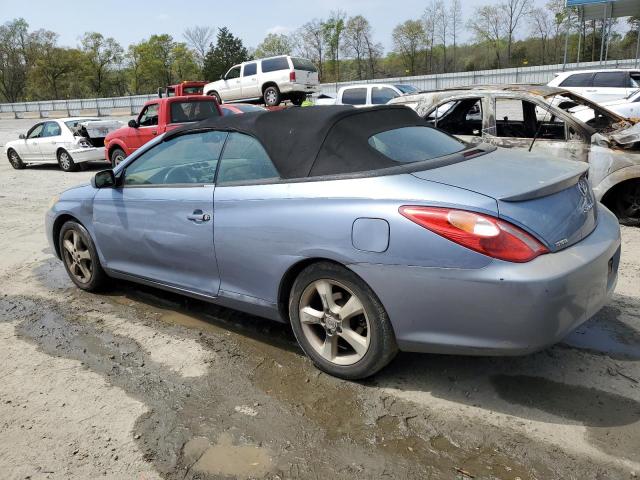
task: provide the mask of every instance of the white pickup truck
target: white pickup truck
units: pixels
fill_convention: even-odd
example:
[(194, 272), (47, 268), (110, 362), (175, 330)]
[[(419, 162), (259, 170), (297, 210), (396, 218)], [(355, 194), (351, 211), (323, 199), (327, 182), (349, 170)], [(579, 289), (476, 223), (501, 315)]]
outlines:
[(406, 84), (377, 84), (364, 84), (341, 87), (338, 92), (335, 102), (336, 105), (352, 105), (358, 107), (362, 107), (385, 104), (392, 99), (405, 94), (416, 93), (419, 91), (416, 87)]

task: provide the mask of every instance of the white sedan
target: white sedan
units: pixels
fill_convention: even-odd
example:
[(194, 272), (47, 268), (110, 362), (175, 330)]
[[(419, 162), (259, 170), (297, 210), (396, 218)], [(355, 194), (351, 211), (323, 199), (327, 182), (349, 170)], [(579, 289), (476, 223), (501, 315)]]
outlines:
[(61, 169), (65, 171), (74, 171), (85, 162), (92, 161), (104, 161), (104, 138), (108, 132), (121, 126), (123, 122), (84, 117), (45, 120), (36, 124), (25, 134), (20, 134), (19, 139), (7, 143), (4, 148), (7, 157), (14, 169), (22, 169), (28, 164), (58, 163)]
[[(599, 103), (600, 105), (626, 118), (636, 119), (640, 118), (640, 88), (639, 88), (623, 99)], [(594, 114), (593, 109), (582, 107), (575, 107), (569, 111), (580, 120), (586, 123), (593, 118)]]

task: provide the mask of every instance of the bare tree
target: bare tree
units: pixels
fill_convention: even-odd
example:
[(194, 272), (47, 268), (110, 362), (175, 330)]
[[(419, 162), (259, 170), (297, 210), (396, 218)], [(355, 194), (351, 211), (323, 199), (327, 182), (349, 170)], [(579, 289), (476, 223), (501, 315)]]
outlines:
[(486, 5), (475, 10), (473, 15), (468, 24), (468, 28), (473, 31), (477, 41), (487, 43), (493, 47), (497, 61), (497, 67), (500, 68), (502, 62), (500, 52), (502, 44), (502, 40), (504, 35), (504, 24), (502, 14), (498, 6)]
[(371, 26), (367, 19), (361, 15), (357, 15), (348, 19), (346, 23), (344, 35), (343, 50), (345, 55), (354, 58), (356, 65), (357, 78), (362, 81), (365, 68), (364, 64), (367, 54), (368, 40), (371, 36)]
[(451, 0), (448, 14), (448, 18), (450, 23), (450, 28), (451, 32), (453, 53), (453, 59), (452, 63), (453, 67), (453, 71), (457, 71), (457, 61), (456, 52), (458, 33), (462, 27), (462, 4), (461, 0)]
[(298, 39), (296, 47), (296, 51), (302, 56), (311, 59), (317, 66), (320, 79), (324, 80), (325, 40), (323, 26), (323, 22), (318, 19), (313, 19), (298, 29), (298, 34), (292, 37)]
[(531, 22), (531, 32), (534, 36), (539, 38), (541, 43), (541, 63), (546, 65), (545, 59), (546, 49), (549, 35), (553, 32), (553, 21), (547, 9), (536, 8), (531, 11), (532, 24)]
[(436, 0), (431, 0), (425, 9), (422, 19), (424, 31), (424, 46), (425, 66), (427, 66), (429, 72), (433, 72), (433, 49), (435, 42), (437, 17), (438, 12)]
[(394, 46), (396, 50), (402, 57), (406, 67), (409, 71), (411, 75), (415, 75), (419, 50), (425, 44), (425, 33), (423, 23), (417, 20), (408, 20), (403, 23), (395, 27), (392, 34)]
[(436, 21), (435, 26), (437, 40), (441, 43), (443, 53), (442, 72), (447, 72), (447, 50), (448, 30), (449, 24), (448, 13), (445, 7), (443, 0), (436, 0), (435, 7), (435, 17)]
[(512, 46), (516, 30), (524, 17), (530, 13), (531, 7), (531, 0), (506, 0), (500, 4), (499, 8), (503, 13), (504, 28), (507, 41), (507, 66), (511, 65)]
[(211, 43), (215, 34), (215, 32), (213, 28), (206, 26), (195, 26), (184, 30), (183, 35), (188, 45), (193, 49), (197, 63), (202, 68), (204, 64), (204, 60), (209, 49)]

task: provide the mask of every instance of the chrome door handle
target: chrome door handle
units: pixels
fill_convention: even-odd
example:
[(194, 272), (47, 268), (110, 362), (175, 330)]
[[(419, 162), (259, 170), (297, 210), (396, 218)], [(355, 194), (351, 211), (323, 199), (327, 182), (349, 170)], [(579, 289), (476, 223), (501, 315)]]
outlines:
[(206, 222), (210, 220), (211, 216), (208, 214), (199, 209), (195, 210), (194, 210), (193, 214), (187, 216), (187, 219), (198, 223), (202, 222)]

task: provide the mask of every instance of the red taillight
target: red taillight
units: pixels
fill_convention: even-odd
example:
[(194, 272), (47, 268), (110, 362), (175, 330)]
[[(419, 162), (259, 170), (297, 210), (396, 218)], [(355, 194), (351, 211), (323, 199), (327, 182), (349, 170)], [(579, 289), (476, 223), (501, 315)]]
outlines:
[(532, 236), (516, 226), (490, 216), (468, 211), (436, 207), (403, 206), (398, 210), (402, 215), (419, 225), (431, 231), (465, 247), (497, 259), (513, 262), (527, 262), (544, 253), (548, 253), (548, 249)]
[(290, 71), (290, 75), (289, 76), (290, 82), (295, 82), (296, 80), (296, 76), (295, 71)]

